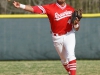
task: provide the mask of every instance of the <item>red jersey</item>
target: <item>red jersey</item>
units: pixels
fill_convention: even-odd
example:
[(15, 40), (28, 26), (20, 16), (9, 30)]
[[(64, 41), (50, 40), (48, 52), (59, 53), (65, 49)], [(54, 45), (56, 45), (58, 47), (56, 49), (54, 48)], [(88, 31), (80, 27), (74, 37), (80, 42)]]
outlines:
[(57, 3), (54, 3), (45, 5), (41, 6), (38, 6), (39, 8), (42, 12), (40, 13), (47, 14), (48, 17), (51, 25), (51, 29), (53, 33), (66, 33), (72, 30), (72, 26), (70, 22), (72, 21), (70, 20), (71, 18), (72, 13), (74, 12), (74, 8), (66, 4), (64, 7), (62, 7)]

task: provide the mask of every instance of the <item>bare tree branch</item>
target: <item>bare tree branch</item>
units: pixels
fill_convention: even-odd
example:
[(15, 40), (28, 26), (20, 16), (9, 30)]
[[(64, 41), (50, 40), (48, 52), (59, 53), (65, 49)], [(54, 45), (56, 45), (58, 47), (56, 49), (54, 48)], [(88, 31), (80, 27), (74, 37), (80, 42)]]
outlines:
[[(100, 13), (100, 0), (66, 0), (67, 4), (68, 4), (72, 6), (76, 9), (79, 9), (80, 8), (84, 10), (83, 13)], [(11, 2), (9, 2), (6, 0), (0, 0), (0, 14), (12, 14), (13, 12), (13, 14), (17, 13), (15, 14), (19, 13), (17, 14), (24, 13), (25, 14), (26, 13), (31, 14), (29, 12), (21, 10), (22, 9), (16, 9)], [(21, 2), (20, 3), (32, 5), (42, 5), (52, 3), (57, 1), (55, 0), (16, 0), (17, 1)], [(10, 0), (13, 1), (14, 1), (14, 0)]]

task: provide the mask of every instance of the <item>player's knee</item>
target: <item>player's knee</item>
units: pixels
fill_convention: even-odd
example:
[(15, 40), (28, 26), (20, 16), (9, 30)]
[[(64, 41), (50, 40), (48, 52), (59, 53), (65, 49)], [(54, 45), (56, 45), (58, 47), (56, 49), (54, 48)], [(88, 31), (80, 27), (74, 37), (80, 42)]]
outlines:
[(68, 60), (61, 60), (61, 61), (63, 65), (67, 65), (68, 64)]
[(75, 60), (76, 60), (76, 58), (74, 54), (73, 55), (69, 55), (65, 58), (61, 59), (61, 63), (64, 65), (68, 64), (70, 61)]

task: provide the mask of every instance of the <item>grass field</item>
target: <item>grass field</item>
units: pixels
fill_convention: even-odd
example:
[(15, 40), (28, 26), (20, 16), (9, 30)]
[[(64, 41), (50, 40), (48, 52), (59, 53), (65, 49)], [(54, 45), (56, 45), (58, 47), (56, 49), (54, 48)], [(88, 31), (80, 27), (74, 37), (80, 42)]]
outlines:
[[(60, 61), (58, 60), (51, 60), (53, 61), (49, 60), (51, 61), (47, 60), (49, 61), (0, 61), (0, 75), (68, 75), (66, 71), (63, 67)], [(77, 75), (100, 75), (100, 60), (78, 60), (77, 63)]]

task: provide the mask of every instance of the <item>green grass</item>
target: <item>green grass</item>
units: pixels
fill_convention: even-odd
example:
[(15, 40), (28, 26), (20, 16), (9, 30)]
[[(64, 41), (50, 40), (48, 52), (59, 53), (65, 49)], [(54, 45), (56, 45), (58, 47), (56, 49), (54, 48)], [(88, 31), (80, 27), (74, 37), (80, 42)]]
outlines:
[[(0, 61), (0, 75), (68, 75), (66, 71), (63, 67), (60, 61), (58, 60), (51, 61), (47, 60), (49, 61)], [(77, 63), (77, 75), (100, 75), (100, 60), (78, 60)]]

